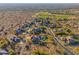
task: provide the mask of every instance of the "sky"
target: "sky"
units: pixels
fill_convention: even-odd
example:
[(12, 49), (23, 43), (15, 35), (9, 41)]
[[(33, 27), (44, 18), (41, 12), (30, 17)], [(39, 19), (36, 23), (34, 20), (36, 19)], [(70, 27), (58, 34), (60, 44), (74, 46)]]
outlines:
[(79, 0), (0, 0), (0, 3), (79, 3)]
[(1, 3), (0, 5), (0, 9), (3, 8), (1, 9), (6, 8), (17, 8), (30, 9), (28, 8), (35, 9), (53, 9), (66, 8), (79, 8), (79, 3), (77, 4), (76, 2), (75, 4), (69, 3), (71, 4), (67, 3), (66, 4), (62, 3), (64, 4), (54, 3), (38, 3), (40, 4), (36, 3), (29, 3), (31, 4), (23, 3)]

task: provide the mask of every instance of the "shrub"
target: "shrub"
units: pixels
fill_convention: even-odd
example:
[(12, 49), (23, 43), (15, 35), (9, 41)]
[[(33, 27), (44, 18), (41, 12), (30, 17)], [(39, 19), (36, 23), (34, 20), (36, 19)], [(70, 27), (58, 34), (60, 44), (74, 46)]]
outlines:
[(48, 55), (48, 52), (42, 49), (38, 49), (38, 50), (33, 51), (33, 54), (38, 55)]

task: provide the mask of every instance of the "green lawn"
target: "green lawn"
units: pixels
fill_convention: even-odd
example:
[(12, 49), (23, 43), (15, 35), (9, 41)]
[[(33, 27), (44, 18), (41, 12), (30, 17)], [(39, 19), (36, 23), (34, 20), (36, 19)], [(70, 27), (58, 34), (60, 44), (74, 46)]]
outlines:
[(64, 18), (62, 19), (67, 18), (70, 16), (68, 15), (56, 15), (56, 16), (57, 19)]
[(64, 18), (62, 19), (70, 17), (72, 15), (67, 15), (57, 14), (53, 14), (46, 12), (40, 12), (36, 14), (38, 16), (36, 17), (43, 18), (44, 19), (49, 17), (50, 18), (55, 18), (57, 19)]

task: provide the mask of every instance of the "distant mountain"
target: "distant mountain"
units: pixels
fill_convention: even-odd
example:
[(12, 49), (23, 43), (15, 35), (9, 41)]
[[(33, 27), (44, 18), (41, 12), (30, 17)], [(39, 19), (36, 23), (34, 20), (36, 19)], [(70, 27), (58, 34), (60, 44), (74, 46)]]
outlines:
[(14, 8), (12, 9), (17, 8), (30, 9), (56, 9), (69, 8), (79, 8), (79, 4), (77, 3), (59, 3), (61, 4), (55, 3), (0, 3), (0, 9), (6, 9), (7, 8), (11, 9)]

